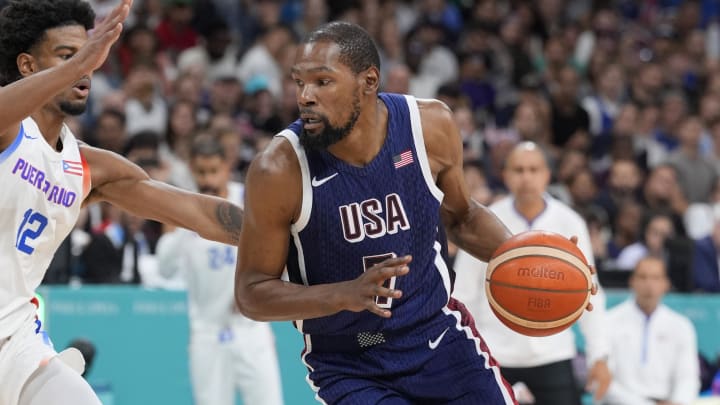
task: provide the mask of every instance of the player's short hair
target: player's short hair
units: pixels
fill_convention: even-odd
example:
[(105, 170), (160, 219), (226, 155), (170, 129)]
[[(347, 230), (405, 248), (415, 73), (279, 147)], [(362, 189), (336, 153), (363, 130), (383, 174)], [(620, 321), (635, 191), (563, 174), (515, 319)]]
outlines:
[(222, 144), (212, 135), (200, 135), (193, 141), (190, 152), (190, 158), (193, 159), (197, 157), (210, 157), (217, 156), (224, 160), (226, 159), (227, 154)]
[(358, 25), (346, 22), (338, 21), (328, 23), (321, 26), (311, 32), (304, 38), (303, 43), (324, 42), (324, 41), (337, 44), (340, 49), (340, 61), (351, 69), (356, 74), (373, 66), (380, 70), (380, 59), (377, 47), (368, 32)]
[(82, 0), (11, 0), (7, 6), (0, 11), (0, 85), (7, 85), (21, 78), (16, 62), (17, 57), (20, 53), (28, 52), (36, 45), (45, 39), (46, 30), (71, 25), (81, 25), (87, 30), (94, 27), (95, 13), (89, 4)]

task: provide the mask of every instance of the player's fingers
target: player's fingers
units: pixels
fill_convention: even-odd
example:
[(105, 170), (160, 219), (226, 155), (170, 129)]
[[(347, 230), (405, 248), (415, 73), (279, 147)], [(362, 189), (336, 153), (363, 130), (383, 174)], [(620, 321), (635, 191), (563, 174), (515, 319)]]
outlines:
[(590, 265), (588, 266), (591, 274), (593, 275), (597, 274), (597, 272), (594, 266), (592, 265)]
[(575, 235), (574, 235), (569, 238), (572, 243), (577, 245), (578, 239), (579, 238)]
[(97, 29), (100, 33), (111, 30), (115, 29), (116, 25), (121, 23), (127, 18), (132, 2), (131, 0), (123, 0), (120, 4), (111, 11), (102, 21), (98, 26)]
[(593, 283), (591, 290), (591, 294), (594, 295), (596, 295), (598, 290), (597, 284)]
[(375, 266), (380, 267), (388, 267), (399, 266), (405, 264), (407, 264), (411, 262), (412, 258), (410, 255), (405, 255), (405, 256), (389, 258), (375, 265)]
[(586, 307), (587, 312), (588, 311), (592, 311), (594, 308), (593, 304), (589, 302), (588, 303)]
[(386, 288), (379, 285), (375, 287), (374, 295), (382, 297), (401, 298), (402, 294), (401, 290)]
[(400, 266), (388, 267), (383, 267), (372, 269), (366, 273), (372, 282), (378, 284), (382, 284), (386, 280), (394, 277), (406, 275), (409, 271), (409, 267), (406, 265), (398, 265)]
[(384, 318), (390, 318), (391, 316), (391, 311), (387, 309), (379, 307), (373, 300), (371, 304), (366, 307), (368, 311), (377, 315)]

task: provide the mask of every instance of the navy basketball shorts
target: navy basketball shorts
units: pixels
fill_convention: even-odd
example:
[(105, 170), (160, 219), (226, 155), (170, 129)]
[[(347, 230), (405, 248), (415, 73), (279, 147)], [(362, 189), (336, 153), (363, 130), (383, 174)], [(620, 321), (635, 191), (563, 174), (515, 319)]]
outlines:
[(381, 332), (354, 336), (341, 348), (336, 342), (345, 340), (334, 337), (329, 342), (311, 337), (302, 358), (309, 371), (308, 380), (320, 403), (349, 405), (362, 404), (372, 405), (461, 404), (475, 405), (516, 404), (510, 386), (502, 378), (497, 364), (490, 354), (486, 345), (476, 330), (471, 316), (461, 303), (451, 298), (450, 303), (431, 319), (405, 332), (391, 335)]

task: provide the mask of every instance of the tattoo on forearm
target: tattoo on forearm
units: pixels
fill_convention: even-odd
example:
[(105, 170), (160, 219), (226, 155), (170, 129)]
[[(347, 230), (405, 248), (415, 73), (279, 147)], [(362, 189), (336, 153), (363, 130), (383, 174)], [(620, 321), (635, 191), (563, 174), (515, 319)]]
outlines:
[(238, 242), (242, 223), (242, 212), (240, 208), (230, 203), (222, 202), (216, 206), (216, 217), (218, 221), (234, 242)]

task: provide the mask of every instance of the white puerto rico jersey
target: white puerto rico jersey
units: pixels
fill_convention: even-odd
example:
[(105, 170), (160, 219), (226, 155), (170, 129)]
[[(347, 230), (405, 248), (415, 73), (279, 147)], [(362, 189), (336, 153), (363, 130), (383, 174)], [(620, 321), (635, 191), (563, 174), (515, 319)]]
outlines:
[(90, 174), (87, 163), (81, 155), (77, 141), (67, 126), (63, 126), (60, 137), (63, 147), (61, 152), (56, 151), (44, 138), (32, 117), (22, 121), (20, 130), (11, 145), (0, 153), (0, 245), (0, 339), (10, 336), (30, 317), (35, 317), (35, 307), (29, 303), (43, 278), (56, 250), (76, 223), (82, 202), (90, 190)]

